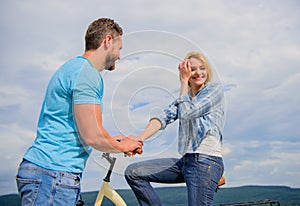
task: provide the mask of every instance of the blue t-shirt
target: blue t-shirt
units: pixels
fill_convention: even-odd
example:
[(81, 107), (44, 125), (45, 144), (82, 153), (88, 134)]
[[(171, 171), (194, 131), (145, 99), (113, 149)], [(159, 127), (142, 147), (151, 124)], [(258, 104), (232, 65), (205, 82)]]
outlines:
[(78, 173), (82, 173), (92, 148), (86, 144), (80, 136), (74, 120), (73, 109), (73, 104), (102, 104), (102, 100), (104, 87), (103, 80), (99, 71), (94, 68), (87, 58), (77, 57), (68, 61), (57, 70), (49, 82), (39, 118), (36, 138), (33, 144), (27, 151), (23, 158), (29, 161), (47, 169)]

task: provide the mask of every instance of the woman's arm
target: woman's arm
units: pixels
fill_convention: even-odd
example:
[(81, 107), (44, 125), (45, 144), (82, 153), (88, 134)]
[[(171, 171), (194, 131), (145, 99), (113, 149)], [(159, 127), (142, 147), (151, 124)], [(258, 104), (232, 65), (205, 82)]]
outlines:
[(147, 139), (151, 137), (153, 135), (158, 131), (160, 130), (162, 126), (161, 122), (157, 119), (154, 118), (153, 120), (152, 118), (146, 127), (141, 133), (138, 137), (142, 140), (142, 141)]
[[(153, 135), (159, 130), (166, 127), (166, 125), (170, 123), (175, 121), (178, 117), (178, 108), (177, 101), (174, 101), (169, 107), (168, 109), (164, 110), (162, 114), (157, 118), (152, 118), (146, 127), (146, 128), (139, 136), (140, 139), (143, 140), (147, 139)], [(189, 89), (188, 82), (189, 79), (191, 75), (191, 71), (189, 67), (190, 66), (188, 61), (184, 61), (179, 64), (178, 69), (180, 73), (180, 79), (181, 85), (180, 96), (184, 94), (187, 94)]]
[(191, 74), (190, 63), (186, 60), (180, 63), (178, 67), (180, 78), (181, 87), (180, 90), (180, 95), (178, 96), (181, 96), (185, 94), (188, 94), (189, 88), (188, 82), (191, 76)]

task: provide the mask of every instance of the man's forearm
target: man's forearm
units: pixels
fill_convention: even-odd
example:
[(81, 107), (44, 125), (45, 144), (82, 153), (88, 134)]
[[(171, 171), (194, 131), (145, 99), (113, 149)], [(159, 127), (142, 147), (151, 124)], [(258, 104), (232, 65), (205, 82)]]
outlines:
[(109, 135), (109, 133), (103, 128), (102, 123), (102, 118), (101, 109), (99, 105), (93, 105), (87, 104), (85, 105), (74, 105), (74, 111), (76, 122), (79, 132), (85, 143), (97, 150), (105, 152), (113, 152), (111, 153), (119, 152), (123, 152), (122, 149), (123, 149), (121, 144)]

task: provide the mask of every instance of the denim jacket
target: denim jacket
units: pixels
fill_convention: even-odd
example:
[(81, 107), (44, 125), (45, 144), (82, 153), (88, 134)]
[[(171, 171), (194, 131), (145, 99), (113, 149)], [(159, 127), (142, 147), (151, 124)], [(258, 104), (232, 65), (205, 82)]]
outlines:
[(167, 125), (179, 119), (178, 144), (178, 151), (181, 155), (186, 153), (187, 145), (189, 138), (192, 138), (192, 147), (194, 151), (198, 148), (204, 138), (207, 134), (217, 137), (222, 141), (222, 131), (224, 123), (224, 115), (223, 100), (224, 96), (223, 89), (222, 85), (218, 83), (207, 83), (196, 95), (193, 99), (191, 95), (191, 91), (187, 94), (181, 96), (174, 101), (162, 114), (157, 117), (152, 118), (154, 119), (158, 119), (162, 125), (161, 129), (165, 129)]

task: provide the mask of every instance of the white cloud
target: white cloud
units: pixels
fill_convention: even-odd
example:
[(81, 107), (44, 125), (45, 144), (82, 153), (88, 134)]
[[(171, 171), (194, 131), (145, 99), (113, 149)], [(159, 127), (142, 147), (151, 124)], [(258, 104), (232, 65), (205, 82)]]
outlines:
[(299, 155), (298, 149), (300, 145), (299, 142), (281, 141), (269, 141), (261, 140), (259, 144), (257, 141), (247, 141), (247, 143), (240, 141), (235, 141), (234, 143), (226, 144), (226, 147), (229, 147), (232, 152), (229, 154), (225, 154), (225, 164), (230, 163), (229, 168), (225, 169), (225, 176), (227, 176), (228, 182), (231, 186), (238, 186), (242, 181), (244, 185), (258, 184), (256, 185), (288, 185), (292, 187), (298, 187), (299, 183), (298, 179), (295, 179), (293, 175), (299, 175), (300, 168)]
[(33, 141), (33, 138), (35, 134), (34, 130), (29, 130), (17, 124), (11, 123), (13, 124), (0, 125), (0, 135), (2, 142), (0, 145), (1, 157), (1, 174), (0, 183), (2, 186), (0, 190), (0, 194), (15, 193), (16, 184), (15, 183), (15, 176), (17, 173), (17, 168), (22, 158), (22, 156), (25, 152), (28, 146), (29, 146), (29, 142)]

